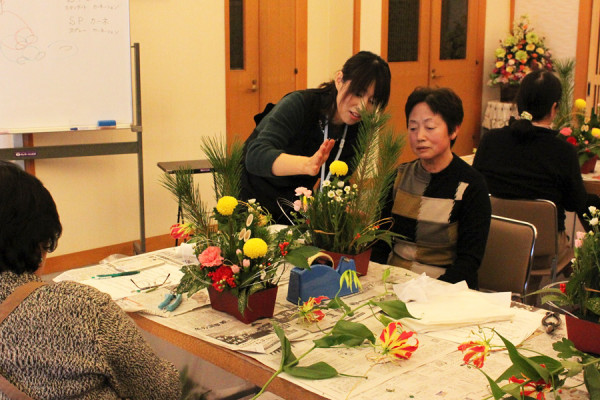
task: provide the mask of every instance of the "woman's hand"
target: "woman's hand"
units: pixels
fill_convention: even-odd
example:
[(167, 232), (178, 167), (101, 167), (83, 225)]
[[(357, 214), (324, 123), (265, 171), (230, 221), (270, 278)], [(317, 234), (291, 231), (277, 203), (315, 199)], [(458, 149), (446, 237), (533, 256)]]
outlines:
[(276, 176), (303, 175), (309, 175), (314, 176), (318, 174), (322, 165), (326, 162), (336, 141), (332, 139), (328, 139), (323, 142), (319, 148), (311, 157), (292, 155), (283, 152), (274, 162), (272, 168), (272, 173)]

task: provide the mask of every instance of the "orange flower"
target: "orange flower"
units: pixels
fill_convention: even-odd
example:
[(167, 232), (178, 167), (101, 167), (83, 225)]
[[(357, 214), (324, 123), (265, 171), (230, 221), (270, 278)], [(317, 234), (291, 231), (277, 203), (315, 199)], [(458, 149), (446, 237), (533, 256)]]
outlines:
[(517, 383), (521, 385), (520, 392), (521, 390), (521, 395), (525, 396), (534, 397), (533, 394), (536, 394), (535, 397), (538, 400), (545, 400), (545, 392), (550, 392), (552, 389), (552, 385), (544, 380), (540, 379), (536, 381), (529, 381), (523, 385), (527, 378), (523, 379), (517, 378), (514, 376), (508, 379), (510, 383)]
[(299, 317), (303, 323), (309, 324), (318, 322), (322, 320), (325, 315), (322, 310), (318, 309), (315, 310), (314, 307), (319, 305), (324, 300), (329, 298), (325, 296), (320, 296), (315, 298), (311, 296), (308, 301), (299, 306)]
[(419, 342), (414, 336), (416, 333), (412, 331), (404, 331), (400, 322), (392, 322), (383, 330), (379, 338), (381, 343), (382, 354), (390, 356), (391, 358), (408, 359), (411, 357), (413, 352), (417, 350)]
[(175, 224), (171, 226), (170, 231), (171, 238), (185, 240), (189, 238), (189, 236), (193, 234), (194, 230), (191, 226), (191, 225), (187, 223), (182, 223), (184, 224)]
[(468, 341), (470, 342), (465, 342), (459, 345), (457, 349), (464, 353), (465, 352), (463, 360), (465, 364), (469, 364), (471, 362), (474, 366), (478, 368), (482, 368), (486, 357), (489, 354), (490, 348), (489, 342), (485, 341)]

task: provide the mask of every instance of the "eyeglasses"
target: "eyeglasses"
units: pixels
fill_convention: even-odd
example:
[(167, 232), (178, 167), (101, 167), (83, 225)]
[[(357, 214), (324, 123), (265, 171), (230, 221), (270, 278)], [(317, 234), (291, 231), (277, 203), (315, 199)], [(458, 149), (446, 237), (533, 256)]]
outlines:
[(148, 282), (144, 282), (139, 285), (132, 279), (130, 279), (133, 284), (138, 288), (137, 292), (146, 290), (149, 291), (155, 289), (162, 286), (166, 284), (169, 277), (170, 277), (170, 273), (169, 272), (162, 283), (158, 283), (154, 282), (153, 284), (149, 284)]

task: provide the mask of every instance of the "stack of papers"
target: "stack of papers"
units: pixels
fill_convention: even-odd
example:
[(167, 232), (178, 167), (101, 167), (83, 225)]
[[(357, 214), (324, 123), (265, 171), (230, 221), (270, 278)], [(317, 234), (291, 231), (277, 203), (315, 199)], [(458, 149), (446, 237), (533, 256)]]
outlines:
[(407, 282), (394, 285), (394, 291), (400, 300), (404, 301), (407, 305), (408, 310), (416, 319), (405, 318), (401, 321), (405, 326), (419, 333), (458, 328), (468, 326), (479, 325), (490, 322), (512, 320), (515, 314), (514, 310), (510, 308), (511, 300), (511, 293), (483, 293), (475, 291), (469, 289), (464, 281), (452, 285), (430, 278), (423, 274), (417, 278)]

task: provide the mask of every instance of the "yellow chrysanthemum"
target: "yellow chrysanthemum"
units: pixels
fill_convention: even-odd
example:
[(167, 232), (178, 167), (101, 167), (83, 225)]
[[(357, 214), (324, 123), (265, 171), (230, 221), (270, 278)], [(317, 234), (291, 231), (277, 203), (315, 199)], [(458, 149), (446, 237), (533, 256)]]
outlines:
[(592, 136), (597, 137), (595, 138), (600, 138), (600, 128), (592, 128), (591, 132)]
[(255, 259), (259, 257), (265, 256), (268, 250), (267, 243), (263, 239), (257, 238), (251, 238), (244, 244), (243, 249), (244, 255), (251, 259)]
[(218, 212), (222, 215), (227, 216), (232, 215), (233, 212), (235, 208), (238, 204), (238, 200), (231, 196), (224, 196), (218, 200), (216, 208)]
[(348, 172), (348, 166), (345, 162), (337, 160), (332, 162), (329, 169), (330, 169), (330, 173), (333, 175), (342, 176), (346, 175)]
[(586, 101), (585, 100), (580, 98), (575, 101), (575, 107), (580, 110), (585, 109), (587, 105)]

